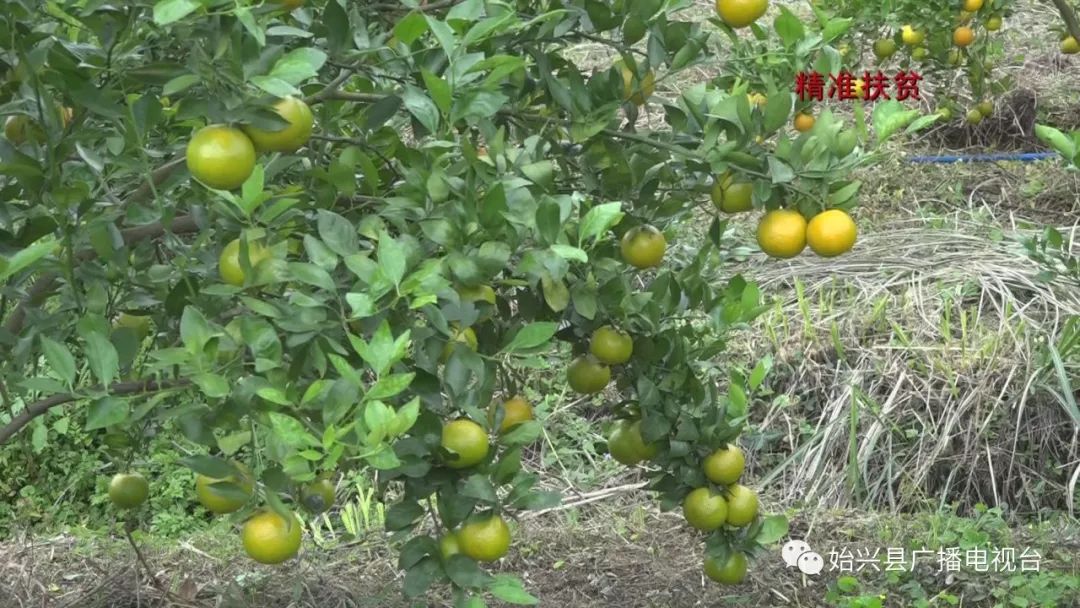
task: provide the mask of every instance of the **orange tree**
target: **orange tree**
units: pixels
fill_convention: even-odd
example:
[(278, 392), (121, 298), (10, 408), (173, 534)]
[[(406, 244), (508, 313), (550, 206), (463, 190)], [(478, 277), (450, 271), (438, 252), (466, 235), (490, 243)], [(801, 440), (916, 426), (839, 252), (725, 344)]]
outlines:
[[(964, 72), (969, 89), (968, 99), (962, 99), (958, 90), (939, 91), (938, 107), (946, 119), (956, 115), (975, 125), (993, 114), (993, 99), (1013, 88), (1012, 79), (1007, 75), (995, 73), (996, 64), (1004, 55), (1003, 42), (999, 34), (1014, 11), (1016, 3), (1012, 0), (893, 0), (885, 2), (865, 2), (861, 0), (814, 0), (812, 4), (816, 12), (851, 21), (855, 24), (849, 40), (859, 52), (851, 54), (852, 66), (873, 71), (895, 67), (918, 72), (929, 81), (946, 82), (958, 71)], [(1064, 53), (1080, 52), (1080, 24), (1068, 0), (1045, 0), (1060, 12), (1063, 22), (1052, 31), (1062, 40), (1061, 49)]]
[[(794, 74), (811, 66), (834, 72), (848, 21), (826, 17), (804, 24), (785, 8), (773, 22), (760, 19), (764, 1), (724, 7), (707, 23), (678, 18), (690, 2), (565, 0), (508, 3), (450, 0), (423, 3), (249, 2), (230, 0), (138, 0), (127, 2), (0, 0), (0, 114), (18, 122), (0, 143), (0, 356), (0, 441), (49, 442), (49, 420), (72, 410), (115, 460), (117, 507), (136, 509), (155, 482), (137, 475), (149, 437), (168, 432), (186, 443), (185, 464), (198, 474), (192, 498), (243, 527), (242, 546), (258, 562), (279, 563), (295, 556), (301, 544), (293, 509), (326, 510), (334, 500), (332, 476), (348, 470), (374, 470), (410, 597), (449, 582), (457, 605), (481, 606), (487, 593), (509, 602), (535, 603), (513, 576), (491, 576), (479, 566), (508, 553), (515, 512), (554, 506), (559, 496), (536, 488), (538, 475), (521, 467), (522, 452), (541, 430), (524, 395), (531, 368), (552, 367), (618, 419), (610, 439), (612, 455), (628, 464), (643, 462), (663, 508), (679, 507), (706, 536), (705, 573), (722, 584), (742, 581), (750, 556), (786, 533), (783, 516), (763, 517), (736, 440), (769, 367), (765, 360), (746, 370), (722, 362), (725, 332), (764, 310), (756, 285), (722, 270), (730, 234), (724, 213), (767, 212), (757, 235), (765, 251), (787, 258), (809, 245), (822, 255), (838, 255), (854, 244), (853, 209), (859, 185), (846, 177), (872, 143), (826, 112), (796, 102), (791, 92)], [(722, 75), (709, 82), (679, 85), (720, 40), (729, 51)], [(886, 103), (873, 112), (879, 140), (912, 122), (917, 114)], [(568, 54), (583, 41), (610, 49), (610, 62), (585, 70)], [(712, 216), (704, 247), (685, 247), (683, 225)], [(643, 111), (665, 125), (649, 132), (634, 126)]]

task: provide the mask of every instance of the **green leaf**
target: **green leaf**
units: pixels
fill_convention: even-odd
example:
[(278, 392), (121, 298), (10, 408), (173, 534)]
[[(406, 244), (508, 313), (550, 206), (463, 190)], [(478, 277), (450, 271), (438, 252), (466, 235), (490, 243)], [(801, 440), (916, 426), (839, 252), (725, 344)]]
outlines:
[(1064, 156), (1067, 160), (1072, 161), (1077, 157), (1077, 148), (1075, 143), (1072, 138), (1056, 128), (1045, 125), (1035, 125), (1035, 135), (1042, 141)]
[(409, 373), (393, 374), (382, 377), (376, 383), (364, 396), (366, 400), (375, 400), (384, 399), (398, 395), (403, 391), (408, 388), (416, 374), (410, 371)]
[(251, 442), (252, 436), (251, 431), (240, 431), (218, 437), (218, 447), (225, 455), (230, 456), (236, 453), (242, 447)]
[(431, 98), (418, 88), (411, 85), (407, 85), (402, 96), (402, 101), (406, 108), (421, 125), (429, 132), (434, 133), (437, 131), (439, 124), (439, 110)]
[(359, 249), (357, 232), (352, 223), (340, 215), (324, 209), (319, 209), (317, 213), (317, 227), (319, 236), (326, 245), (334, 252), (343, 257), (357, 253)]
[(9, 259), (0, 258), (0, 281), (4, 281), (9, 277), (27, 268), (42, 258), (53, 252), (58, 246), (56, 239), (51, 234), (38, 240), (31, 245), (21, 250)]
[(61, 343), (57, 342), (46, 336), (42, 335), (41, 338), (42, 347), (47, 360), (51, 369), (64, 380), (68, 387), (72, 386), (75, 380), (77, 370), (74, 358), (67, 346)]
[(250, 8), (246, 7), (238, 7), (234, 14), (244, 27), (253, 37), (260, 47), (265, 46), (266, 42), (266, 32), (259, 26), (251, 12)]
[(475, 474), (470, 476), (460, 488), (460, 493), (464, 496), (477, 499), (477, 500), (491, 504), (495, 504), (499, 501), (495, 488), (490, 479), (486, 475), (480, 474)]
[(261, 398), (272, 403), (279, 405), (292, 405), (286, 394), (280, 388), (269, 386), (263, 386), (256, 391), (256, 394)]
[(118, 354), (113, 344), (103, 335), (97, 332), (85, 334), (84, 339), (86, 343), (85, 353), (89, 367), (100, 383), (104, 385), (109, 385), (117, 375), (119, 368)]
[(180, 331), (181, 340), (190, 353), (201, 353), (210, 339), (219, 334), (212, 331), (204, 315), (196, 308), (192, 306), (186, 306), (181, 316)]
[(387, 95), (367, 108), (366, 114), (365, 127), (368, 130), (373, 130), (379, 128), (398, 112), (403, 103), (402, 97), (394, 95)]
[(182, 458), (178, 461), (183, 465), (197, 473), (215, 479), (225, 479), (234, 476), (237, 472), (231, 463), (221, 458), (207, 455), (191, 455)]
[(450, 110), (452, 102), (452, 95), (450, 87), (446, 80), (439, 76), (425, 69), (421, 69), (421, 73), (425, 84), (432, 99), (443, 114), (448, 114)]
[(422, 13), (418, 12), (412, 12), (396, 24), (393, 30), (393, 36), (406, 45), (410, 45), (422, 35), (426, 32), (428, 28), (427, 21)]
[(558, 329), (558, 325), (553, 322), (534, 322), (520, 329), (514, 336), (503, 350), (504, 352), (513, 353), (533, 349), (542, 345), (548, 342)]
[(90, 431), (108, 427), (118, 424), (127, 419), (129, 411), (129, 404), (124, 400), (113, 397), (105, 397), (91, 402), (87, 414), (87, 419), (84, 430)]
[(549, 274), (545, 273), (542, 277), (541, 282), (545, 301), (551, 310), (555, 312), (561, 312), (568, 306), (570, 297), (568, 289), (564, 281), (560, 279), (553, 279)]
[(623, 219), (624, 215), (621, 210), (622, 204), (618, 202), (613, 202), (593, 206), (586, 214), (582, 220), (579, 229), (579, 246), (583, 247), (587, 241), (597, 239), (603, 236)]
[(268, 416), (276, 436), (290, 446), (295, 448), (310, 447), (320, 447), (321, 443), (313, 434), (306, 430), (302, 423), (294, 417), (277, 412), (269, 412)]
[(767, 133), (771, 133), (775, 132), (786, 125), (791, 114), (793, 106), (793, 100), (792, 95), (785, 91), (780, 91), (768, 97), (764, 110), (764, 118), (763, 125), (764, 129)]
[(587, 253), (579, 248), (561, 244), (554, 244), (550, 246), (551, 251), (552, 251), (564, 259), (584, 263), (588, 263), (589, 259)]
[(186, 74), (174, 78), (163, 85), (162, 96), (169, 96), (174, 95), (183, 91), (200, 82), (202, 77), (194, 74)]
[(414, 598), (424, 594), (437, 577), (440, 569), (440, 563), (438, 559), (429, 556), (422, 559), (406, 570), (403, 587), (403, 591), (406, 597), (410, 598)]
[(774, 25), (779, 36), (786, 46), (790, 46), (802, 40), (805, 35), (805, 31), (801, 20), (785, 7), (781, 7), (781, 13), (775, 20)]
[(857, 193), (861, 186), (861, 181), (854, 181), (829, 194), (828, 203), (828, 207), (837, 207), (842, 205), (852, 199)]
[(488, 591), (496, 598), (508, 603), (518, 605), (535, 605), (539, 603), (538, 599), (527, 592), (524, 588), (520, 580), (515, 576), (507, 574), (496, 574), (488, 587)]
[(782, 515), (773, 515), (764, 519), (761, 529), (755, 539), (756, 542), (761, 545), (770, 545), (775, 543), (787, 535), (789, 527), (788, 522), (786, 517)]
[(154, 5), (153, 14), (153, 20), (158, 25), (166, 25), (177, 21), (185, 17), (199, 8), (202, 4), (196, 0), (160, 0)]
[(500, 438), (500, 442), (508, 446), (513, 446), (529, 444), (537, 440), (541, 434), (542, 428), (540, 424), (534, 420), (530, 420), (519, 424), (506, 434)]
[(891, 100), (876, 104), (872, 113), (872, 120), (875, 131), (877, 142), (881, 143), (916, 119), (920, 114), (920, 110), (908, 109), (897, 100)]
[(304, 283), (318, 287), (331, 292), (336, 291), (336, 286), (332, 277), (324, 268), (311, 263), (289, 262), (287, 266), (289, 274), (292, 278)]
[(407, 270), (405, 248), (385, 231), (380, 233), (378, 244), (378, 257), (379, 267), (385, 278), (395, 285), (399, 285)]
[(194, 376), (192, 380), (206, 396), (213, 398), (221, 398), (229, 395), (231, 391), (228, 381), (222, 376), (211, 373), (205, 373)]
[(268, 77), (279, 80), (294, 86), (316, 76), (327, 60), (327, 56), (323, 51), (309, 47), (301, 47), (290, 52), (279, 59), (269, 73)]
[(768, 158), (769, 172), (772, 178), (772, 184), (790, 183), (794, 180), (795, 174), (791, 166), (771, 154)]
[(454, 584), (466, 589), (480, 589), (489, 583), (491, 576), (484, 572), (474, 560), (463, 555), (452, 555), (445, 563), (444, 567), (447, 575)]

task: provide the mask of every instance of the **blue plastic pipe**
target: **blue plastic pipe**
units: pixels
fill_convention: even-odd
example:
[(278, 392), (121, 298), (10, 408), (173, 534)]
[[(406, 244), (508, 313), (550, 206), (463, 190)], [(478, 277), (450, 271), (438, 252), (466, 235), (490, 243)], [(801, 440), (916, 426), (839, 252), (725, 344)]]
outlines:
[(914, 156), (908, 158), (909, 162), (918, 163), (946, 164), (964, 162), (980, 162), (1013, 161), (1029, 162), (1057, 158), (1059, 154), (1052, 152), (1040, 152), (1038, 153), (1007, 153), (942, 156)]

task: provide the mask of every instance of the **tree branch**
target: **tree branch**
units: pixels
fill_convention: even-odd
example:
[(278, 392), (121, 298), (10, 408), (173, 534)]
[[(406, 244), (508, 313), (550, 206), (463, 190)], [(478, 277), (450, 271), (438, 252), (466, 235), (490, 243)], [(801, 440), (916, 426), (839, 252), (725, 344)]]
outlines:
[[(12, 419), (10, 423), (0, 429), (0, 446), (4, 445), (13, 436), (35, 418), (44, 414), (53, 407), (85, 398), (87, 396), (71, 393), (66, 393), (51, 396), (28, 405)], [(88, 392), (92, 392), (105, 390), (111, 395), (122, 396), (158, 392), (175, 388), (188, 387), (191, 383), (186, 377), (172, 380), (144, 380), (115, 383), (106, 388), (99, 385), (90, 388)]]
[[(13, 311), (4, 324), (4, 330), (13, 335), (18, 335), (22, 330), (26, 321), (27, 309), (38, 305), (54, 291), (57, 285), (59, 274), (50, 272), (40, 275), (28, 290), (26, 295)], [(199, 230), (193, 217), (189, 215), (174, 218), (168, 229), (160, 222), (129, 228), (121, 231), (125, 245), (159, 237), (169, 231), (175, 234), (188, 234)], [(96, 253), (92, 248), (78, 252), (75, 257), (79, 261), (86, 261), (96, 257)], [(148, 185), (145, 192), (151, 192)], [(139, 189), (132, 196), (139, 194)]]
[(1067, 29), (1071, 36), (1080, 42), (1080, 22), (1074, 10), (1067, 0), (1049, 0), (1058, 10), (1061, 16), (1066, 23)]

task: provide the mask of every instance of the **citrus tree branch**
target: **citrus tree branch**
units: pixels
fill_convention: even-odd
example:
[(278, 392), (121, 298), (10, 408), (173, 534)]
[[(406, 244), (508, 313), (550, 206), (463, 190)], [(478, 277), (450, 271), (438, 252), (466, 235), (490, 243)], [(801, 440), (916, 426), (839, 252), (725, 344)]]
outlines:
[[(0, 429), (0, 445), (4, 445), (7, 441), (35, 418), (44, 414), (53, 407), (86, 398), (84, 394), (64, 393), (51, 396), (28, 405), (12, 419), (9, 423)], [(191, 383), (186, 377), (172, 380), (156, 380), (148, 379), (117, 383), (104, 387), (99, 385), (91, 388), (86, 392), (94, 392), (105, 391), (111, 395), (120, 396), (141, 394), (158, 392), (175, 388), (188, 387)]]
[(1069, 34), (1077, 40), (1080, 40), (1080, 22), (1073, 8), (1067, 0), (1049, 0), (1057, 8), (1067, 27)]
[[(28, 308), (38, 305), (57, 288), (58, 273), (42, 273), (35, 281), (4, 324), (4, 330), (13, 335), (18, 335), (24, 327)], [(159, 237), (168, 232), (175, 234), (189, 234), (198, 230), (195, 220), (191, 215), (175, 217), (168, 227), (161, 221), (150, 224), (129, 228), (121, 231), (124, 243), (128, 245)], [(96, 252), (92, 249), (87, 249), (76, 254), (75, 258), (80, 262), (96, 258)], [(146, 191), (151, 192), (148, 185)], [(138, 189), (133, 195), (138, 194)]]

